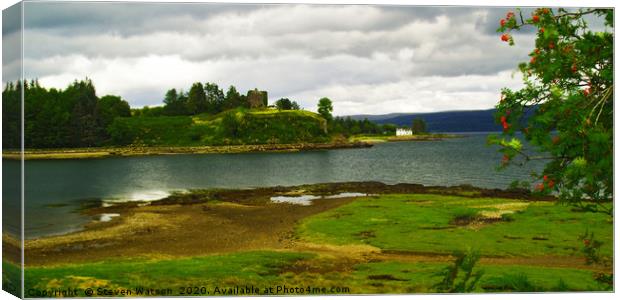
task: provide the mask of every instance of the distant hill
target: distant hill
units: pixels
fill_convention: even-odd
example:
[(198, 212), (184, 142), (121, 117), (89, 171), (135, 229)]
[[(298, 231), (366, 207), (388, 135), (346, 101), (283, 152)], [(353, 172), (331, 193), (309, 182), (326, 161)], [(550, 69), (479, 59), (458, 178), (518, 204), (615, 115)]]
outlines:
[(494, 122), (494, 117), (495, 109), (489, 109), (487, 110), (455, 111), (450, 111), (430, 113), (394, 113), (382, 115), (352, 115), (351, 118), (358, 120), (362, 120), (366, 118), (371, 121), (381, 124), (394, 124), (400, 126), (411, 126), (413, 118), (420, 118), (424, 119), (430, 132), (484, 132), (501, 131), (502, 127)]

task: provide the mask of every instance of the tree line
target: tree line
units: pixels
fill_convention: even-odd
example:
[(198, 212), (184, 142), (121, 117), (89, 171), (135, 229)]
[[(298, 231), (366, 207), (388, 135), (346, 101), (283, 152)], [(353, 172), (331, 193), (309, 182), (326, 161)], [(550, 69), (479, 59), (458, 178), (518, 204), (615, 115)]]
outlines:
[(108, 95), (99, 98), (96, 94), (95, 88), (90, 79), (72, 82), (64, 91), (53, 88), (47, 89), (41, 86), (37, 80), (12, 82), (7, 84), (3, 92), (3, 148), (20, 148), (21, 114), (21, 91), (23, 85), (24, 97), (24, 147), (31, 148), (89, 147), (103, 145), (109, 142), (110, 135), (106, 128), (118, 117), (129, 117), (131, 113), (129, 103), (118, 96)]
[(341, 134), (347, 137), (354, 135), (364, 134), (373, 135), (394, 135), (396, 131), (397, 126), (393, 124), (385, 124), (381, 125), (368, 120), (369, 119), (357, 120), (353, 119), (350, 117), (342, 118), (344, 117), (335, 117), (330, 124), (330, 129), (332, 133), (336, 133)]
[[(251, 90), (246, 94), (240, 94), (234, 86), (230, 86), (226, 93), (215, 83), (194, 83), (187, 92), (170, 89), (165, 93), (162, 106), (131, 109), (129, 103), (119, 96), (109, 95), (98, 97), (91, 79), (73, 81), (66, 89), (46, 88), (41, 86), (37, 80), (12, 82), (7, 84), (3, 92), (3, 148), (8, 149), (20, 148), (21, 113), (20, 96), (23, 85), (24, 97), (24, 148), (66, 148), (117, 145), (119, 125), (113, 126), (116, 118), (162, 117), (171, 116), (187, 116), (201, 114), (217, 114), (228, 110), (240, 108), (250, 108), (257, 105), (257, 100), (251, 98), (258, 95), (260, 107), (268, 107), (266, 91)], [(379, 125), (368, 120), (357, 120), (332, 116), (333, 107), (331, 99), (321, 98), (317, 105), (319, 114), (326, 120), (329, 134), (337, 134), (348, 136), (359, 134), (393, 134), (396, 127), (392, 125)], [(280, 110), (300, 110), (300, 104), (285, 97), (275, 101), (271, 107)]]

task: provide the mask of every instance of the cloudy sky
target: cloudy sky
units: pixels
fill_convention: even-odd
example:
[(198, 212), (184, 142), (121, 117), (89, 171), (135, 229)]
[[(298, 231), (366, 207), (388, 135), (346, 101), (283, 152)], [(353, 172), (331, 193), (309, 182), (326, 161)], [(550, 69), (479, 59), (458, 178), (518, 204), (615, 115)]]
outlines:
[[(297, 101), (303, 107), (314, 111), (319, 98), (328, 97), (334, 101), (334, 114), (376, 114), (396, 112), (423, 112), (490, 108), (497, 102), (501, 87), (520, 87), (521, 77), (515, 70), (518, 62), (527, 60), (527, 54), (533, 47), (533, 34), (528, 32), (515, 36), (517, 45), (512, 47), (501, 42), (496, 29), (508, 8), (378, 6), (209, 4), (121, 3), (25, 3), (24, 70), (26, 78), (38, 78), (45, 87), (65, 88), (72, 80), (88, 77), (93, 80), (100, 96), (107, 94), (121, 95), (134, 107), (160, 105), (166, 90), (172, 88), (188, 90), (192, 82), (215, 82), (225, 89), (231, 84), (241, 91), (257, 88), (269, 91), (270, 102), (284, 96)], [(3, 31), (5, 44), (19, 40), (19, 28), (4, 22)], [(19, 71), (19, 63), (10, 60), (18, 55), (5, 48), (5, 74)]]

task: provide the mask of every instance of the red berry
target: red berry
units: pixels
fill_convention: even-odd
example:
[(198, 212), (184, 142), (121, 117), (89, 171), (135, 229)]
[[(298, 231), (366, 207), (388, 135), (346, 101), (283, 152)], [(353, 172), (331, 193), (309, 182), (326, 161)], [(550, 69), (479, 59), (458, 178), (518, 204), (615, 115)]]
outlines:
[(584, 239), (584, 241), (583, 241), (585, 246), (589, 246), (590, 242), (590, 240), (588, 239)]
[(550, 49), (554, 49), (555, 46), (553, 42), (550, 42), (548, 46)]
[(505, 33), (501, 35), (501, 40), (505, 42), (508, 42), (510, 38), (510, 35), (506, 33)]
[(539, 48), (535, 48), (534, 53), (536, 54), (540, 54), (540, 49)]
[(560, 139), (559, 136), (555, 136), (552, 138), (552, 142), (554, 145), (559, 143)]
[(544, 27), (541, 27), (539, 30), (540, 33), (544, 33), (545, 31)]
[(544, 181), (547, 181), (548, 180), (548, 176), (546, 175), (544, 175), (543, 178)]
[(506, 21), (507, 20), (503, 19), (501, 20), (500, 21), (500, 26), (503, 26), (501, 27), (505, 26), (506, 22)]
[(507, 164), (510, 159), (508, 155), (503, 155), (502, 159), (502, 163)]
[(513, 16), (514, 18), (514, 13), (511, 11), (509, 11), (506, 16), (506, 20), (507, 18), (508, 20), (512, 18)]
[(500, 120), (501, 120), (502, 123), (506, 123), (506, 116), (501, 116)]
[(553, 180), (549, 180), (548, 185), (548, 186), (551, 190), (553, 188), (555, 183), (554, 182)]
[(543, 191), (545, 187), (544, 188), (544, 184), (541, 183), (537, 185), (537, 189), (540, 191)]
[(576, 73), (577, 72), (577, 68), (576, 64), (573, 64), (571, 68), (572, 73)]
[(538, 23), (539, 20), (540, 22), (540, 17), (538, 15), (534, 15), (532, 18), (532, 20), (534, 23)]
[(537, 57), (533, 56), (530, 61), (530, 64), (532, 64), (536, 63), (536, 58)]
[(590, 88), (588, 88), (584, 90), (583, 91), (584, 96), (588, 96), (589, 95), (591, 91), (590, 92)]

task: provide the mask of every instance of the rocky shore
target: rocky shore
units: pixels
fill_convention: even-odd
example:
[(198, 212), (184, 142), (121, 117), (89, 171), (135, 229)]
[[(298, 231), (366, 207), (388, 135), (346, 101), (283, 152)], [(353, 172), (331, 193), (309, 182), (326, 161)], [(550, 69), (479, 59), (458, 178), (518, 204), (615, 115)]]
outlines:
[[(46, 159), (77, 159), (96, 158), (153, 155), (192, 154), (238, 153), (265, 152), (290, 152), (333, 149), (362, 148), (372, 147), (372, 143), (362, 142), (326, 143), (275, 144), (253, 145), (204, 146), (193, 146), (179, 147), (175, 146), (165, 147), (147, 147), (134, 146), (128, 147), (104, 147), (61, 149), (29, 149), (24, 151), (23, 155), (25, 160)], [(17, 150), (5, 150), (2, 154), (2, 158), (17, 160), (21, 159), (21, 152)]]

